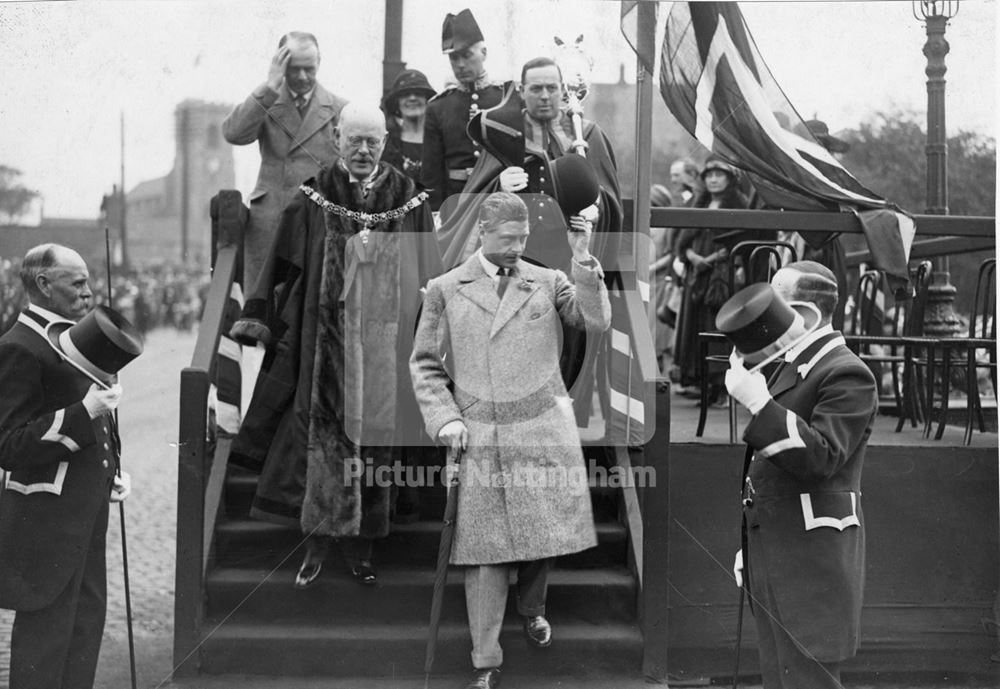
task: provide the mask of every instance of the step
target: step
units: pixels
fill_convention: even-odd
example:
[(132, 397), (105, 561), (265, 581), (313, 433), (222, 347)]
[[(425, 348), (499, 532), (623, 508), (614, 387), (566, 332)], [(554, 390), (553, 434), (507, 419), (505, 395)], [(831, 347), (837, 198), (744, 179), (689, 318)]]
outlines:
[[(210, 674), (234, 673), (256, 675), (291, 676), (387, 677), (422, 675), (427, 637), (427, 623), (416, 625), (324, 624), (320, 625), (235, 623), (228, 621), (217, 627), (208, 619), (201, 648), (201, 671)], [(579, 676), (583, 673), (605, 672), (638, 675), (641, 663), (642, 637), (638, 628), (630, 624), (561, 624), (553, 618), (553, 645), (546, 649), (535, 649), (527, 645), (519, 624), (510, 618), (501, 633), (505, 667), (520, 674)], [(435, 675), (469, 672), (471, 644), (466, 623), (450, 623), (440, 627), (434, 666)]]
[[(328, 561), (318, 580), (306, 590), (296, 590), (293, 586), (295, 571), (291, 569), (266, 570), (262, 569), (225, 568), (210, 572), (206, 584), (209, 616), (221, 618), (231, 615), (234, 621), (296, 622), (304, 624), (328, 622), (343, 624), (421, 622), (428, 620), (435, 575), (431, 569), (380, 567), (378, 584), (371, 587), (358, 585), (340, 561)], [(546, 609), (550, 615), (562, 619), (595, 624), (634, 621), (636, 614), (636, 585), (633, 577), (624, 567), (612, 569), (571, 570), (555, 569), (550, 573)], [(454, 567), (448, 572), (443, 595), (443, 619), (459, 622), (466, 618), (463, 568)], [(508, 595), (509, 614), (516, 614), (514, 595)]]
[[(300, 546), (303, 538), (300, 530), (257, 520), (243, 519), (223, 522), (216, 526), (215, 549), (217, 566), (244, 566), (298, 568), (304, 552), (290, 554)], [(421, 521), (410, 524), (394, 524), (389, 537), (376, 543), (375, 562), (381, 565), (405, 564), (409, 566), (432, 568), (436, 565), (442, 521)], [(558, 564), (563, 567), (599, 567), (625, 564), (627, 555), (628, 539), (626, 527), (616, 522), (598, 522), (596, 526), (598, 546), (579, 553), (558, 558)]]

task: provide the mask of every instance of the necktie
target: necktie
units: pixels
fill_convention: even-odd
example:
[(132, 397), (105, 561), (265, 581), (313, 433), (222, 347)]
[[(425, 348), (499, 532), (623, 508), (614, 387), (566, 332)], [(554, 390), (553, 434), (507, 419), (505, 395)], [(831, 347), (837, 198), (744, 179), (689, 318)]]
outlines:
[(510, 280), (510, 277), (507, 270), (502, 267), (498, 269), (499, 282), (498, 280), (497, 291), (498, 297), (502, 298), (506, 290)]
[(300, 116), (304, 117), (304, 113), (307, 103), (305, 97), (301, 95), (297, 95), (295, 99), (295, 105), (299, 112)]

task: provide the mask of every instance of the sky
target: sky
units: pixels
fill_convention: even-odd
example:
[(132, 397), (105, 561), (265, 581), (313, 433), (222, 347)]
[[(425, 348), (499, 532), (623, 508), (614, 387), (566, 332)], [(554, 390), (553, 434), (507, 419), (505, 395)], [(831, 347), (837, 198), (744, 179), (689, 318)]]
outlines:
[[(263, 81), (279, 37), (289, 29), (309, 30), (317, 35), (323, 55), (318, 79), (329, 89), (348, 98), (377, 102), (380, 96), (384, 3), (374, 0), (329, 0), (288, 3), (271, 0), (144, 0), (84, 1), (76, 2), (0, 2), (0, 163), (23, 171), (22, 183), (42, 193), (46, 217), (96, 217), (102, 195), (119, 179), (119, 120), (124, 114), (126, 187), (166, 174), (174, 164), (173, 108), (187, 97), (235, 105)], [(834, 132), (854, 126), (878, 111), (904, 109), (926, 116), (924, 29), (913, 17), (910, 2), (791, 2), (742, 2), (741, 7), (759, 49), (779, 84), (804, 118), (820, 116)], [(499, 79), (516, 78), (524, 60), (551, 52), (553, 34), (570, 40), (581, 34), (595, 61), (593, 82), (617, 81), (623, 63), (628, 81), (634, 80), (635, 61), (618, 29), (619, 3), (606, 0), (404, 0), (403, 61), (425, 72), (436, 89), (442, 87), (451, 70), (439, 50), (443, 15), (469, 6), (481, 24), (489, 51), (486, 67)], [(948, 28), (947, 121), (949, 134), (963, 129), (996, 137), (997, 2), (990, 0), (964, 0)], [(255, 145), (236, 148), (237, 186), (246, 195), (253, 186), (259, 161)], [(660, 12), (664, 18), (671, 3), (663, 2)]]

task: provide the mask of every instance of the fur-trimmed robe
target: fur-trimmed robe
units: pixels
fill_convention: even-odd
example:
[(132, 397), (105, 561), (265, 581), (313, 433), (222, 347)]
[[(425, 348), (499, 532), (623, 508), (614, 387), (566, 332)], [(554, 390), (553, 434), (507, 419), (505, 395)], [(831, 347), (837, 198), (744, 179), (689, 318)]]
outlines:
[[(366, 246), (361, 242), (359, 223), (324, 210), (301, 191), (284, 211), (278, 233), (260, 280), (232, 333), (242, 341), (271, 340), (250, 407), (232, 450), (231, 462), (262, 473), (251, 515), (280, 523), (301, 523), (304, 532), (318, 535), (380, 537), (388, 534), (390, 488), (368, 486), (348, 470), (351, 462), (372, 459), (375, 466), (392, 462), (397, 447), (420, 444), (419, 415), (408, 380), (407, 362), (417, 319), (422, 285), (442, 271), (429, 208), (425, 203), (398, 219), (374, 225)], [(353, 210), (376, 213), (400, 207), (417, 194), (414, 182), (388, 164), (381, 164), (366, 196), (359, 185), (351, 185), (346, 170), (338, 164), (306, 183), (331, 202)]]

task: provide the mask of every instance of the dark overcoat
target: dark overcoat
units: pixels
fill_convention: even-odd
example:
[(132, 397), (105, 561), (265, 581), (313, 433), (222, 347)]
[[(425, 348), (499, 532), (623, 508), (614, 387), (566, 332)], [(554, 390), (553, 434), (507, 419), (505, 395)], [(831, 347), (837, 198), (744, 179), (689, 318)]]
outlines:
[(248, 411), (232, 449), (231, 462), (261, 473), (251, 515), (284, 524), (298, 524), (321, 535), (379, 537), (388, 534), (390, 487), (375, 487), (362, 502), (363, 476), (351, 478), (345, 468), (349, 462), (368, 459), (363, 450), (370, 446), (375, 460), (388, 458), (387, 450), (420, 443), (422, 434), (407, 368), (424, 283), (442, 271), (427, 203), (416, 203), (416, 183), (390, 165), (381, 163), (367, 193), (357, 184), (350, 184), (347, 171), (337, 164), (309, 183), (325, 200), (350, 210), (374, 213), (398, 209), (414, 199), (415, 205), (401, 217), (381, 221), (372, 226), (367, 245), (361, 240), (361, 223), (328, 211), (301, 191), (286, 209), (259, 284), (249, 297), (233, 334), (245, 342), (252, 339), (245, 325), (256, 324), (268, 334), (270, 342)]
[(41, 315), (30, 310), (20, 315), (17, 322), (0, 340), (0, 467), (8, 473), (0, 494), (0, 607), (18, 610), (37, 610), (50, 604), (65, 589), (74, 573), (84, 565), (94, 530), (106, 530), (107, 508), (113, 476), (117, 466), (117, 448), (108, 414), (92, 420), (81, 402), (92, 381), (60, 357), (43, 333), (48, 321)]
[(749, 423), (743, 435), (749, 450), (744, 482), (745, 554), (749, 589), (756, 604), (755, 614), (774, 616), (798, 644), (822, 662), (836, 662), (853, 656), (858, 646), (865, 568), (865, 534), (861, 498), (861, 476), (867, 444), (877, 408), (877, 388), (870, 370), (847, 347), (841, 334), (828, 326), (790, 363), (784, 363), (768, 387), (773, 398)]
[(409, 368), (428, 434), (434, 439), (446, 423), (461, 418), (469, 430), (468, 449), (460, 463), (458, 513), (451, 560), (452, 564), (488, 564), (535, 560), (580, 551), (596, 544), (584, 459), (570, 400), (559, 371), (559, 344), (563, 324), (600, 333), (610, 326), (610, 303), (598, 269), (573, 264), (574, 286), (562, 272), (519, 262), (516, 275), (501, 299), (476, 254), (459, 267), (430, 282)]

